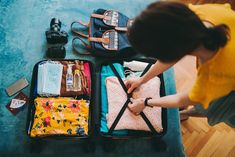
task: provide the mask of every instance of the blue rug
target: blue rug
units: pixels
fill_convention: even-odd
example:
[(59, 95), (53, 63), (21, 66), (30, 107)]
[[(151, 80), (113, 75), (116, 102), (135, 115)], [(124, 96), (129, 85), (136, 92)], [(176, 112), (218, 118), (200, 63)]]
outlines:
[[(95, 9), (100, 8), (113, 9), (121, 11), (130, 17), (134, 17), (149, 4), (154, 1), (152, 0), (95, 0), (75, 0), (71, 1), (65, 0), (4, 0), (0, 0), (0, 155), (22, 154), (31, 156), (39, 154), (31, 148), (33, 142), (26, 136), (26, 122), (27, 108), (14, 117), (4, 106), (13, 98), (6, 95), (5, 88), (20, 78), (25, 77), (30, 83), (33, 67), (38, 61), (43, 60), (46, 49), (45, 31), (49, 26), (51, 17), (58, 17), (62, 22), (62, 30), (68, 31), (70, 36), (68, 44), (66, 46), (67, 52), (66, 59), (73, 59), (77, 58), (94, 60), (94, 58), (86, 58), (73, 53), (71, 46), (72, 35), (69, 30), (71, 22), (79, 19), (88, 22), (90, 13)], [(109, 153), (105, 153), (98, 144), (95, 154), (88, 154), (83, 152), (81, 145), (78, 141), (68, 141), (64, 140), (58, 141), (47, 141), (43, 143), (44, 146), (40, 154), (48, 155), (57, 154), (57, 156), (65, 154), (69, 156), (136, 156), (147, 156), (180, 157), (185, 156), (181, 135), (179, 119), (179, 114), (177, 109), (168, 109), (168, 132), (162, 139), (166, 145), (164, 150), (157, 150), (152, 148), (151, 143), (155, 141), (139, 139), (127, 140), (120, 141), (115, 150)], [(171, 94), (175, 93), (175, 87), (173, 71), (171, 68), (164, 74), (166, 85), (166, 90), (167, 94)], [(29, 87), (22, 91), (29, 96)], [(157, 146), (163, 143), (156, 143)]]

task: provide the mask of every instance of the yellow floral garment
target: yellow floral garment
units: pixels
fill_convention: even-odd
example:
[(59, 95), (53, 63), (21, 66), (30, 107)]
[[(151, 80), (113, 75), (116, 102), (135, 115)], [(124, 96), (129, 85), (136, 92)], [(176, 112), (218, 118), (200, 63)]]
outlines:
[(32, 137), (39, 136), (58, 135), (83, 136), (88, 135), (88, 128), (89, 106), (89, 101), (87, 100), (77, 100), (73, 98), (66, 98), (62, 97), (56, 98), (41, 98), (39, 97), (34, 100), (34, 103), (36, 108), (34, 117), (34, 121), (31, 132), (30, 136)]

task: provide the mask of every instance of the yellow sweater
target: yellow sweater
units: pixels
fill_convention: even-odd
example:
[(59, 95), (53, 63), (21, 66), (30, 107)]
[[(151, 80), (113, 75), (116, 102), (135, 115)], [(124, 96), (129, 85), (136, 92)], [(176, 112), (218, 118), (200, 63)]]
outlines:
[(197, 79), (192, 89), (189, 94), (189, 98), (193, 101), (198, 102), (202, 104), (204, 108), (208, 108), (210, 102), (228, 94), (233, 90), (235, 90), (235, 11), (232, 10), (230, 4), (215, 4), (193, 5), (190, 4), (189, 7), (192, 10), (199, 16), (201, 20), (207, 21), (215, 25), (221, 24), (223, 23), (227, 25), (230, 29), (230, 36), (231, 38), (225, 47), (220, 49), (214, 57), (208, 61), (198, 66)]

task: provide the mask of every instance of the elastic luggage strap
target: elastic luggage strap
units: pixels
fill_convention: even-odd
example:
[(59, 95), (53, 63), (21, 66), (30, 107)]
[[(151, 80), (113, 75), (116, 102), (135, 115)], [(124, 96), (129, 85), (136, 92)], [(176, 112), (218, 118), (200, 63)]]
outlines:
[[(123, 114), (125, 110), (128, 106), (129, 103), (131, 102), (130, 99), (132, 97), (132, 93), (128, 94), (130, 93), (127, 92), (128, 90), (119, 74), (113, 65), (113, 64), (108, 65), (110, 66), (115, 75), (118, 79), (123, 89), (127, 95), (127, 100), (121, 109), (113, 123), (110, 128), (108, 132), (109, 135), (111, 135), (119, 121)], [(153, 126), (144, 113), (145, 112), (141, 112), (140, 114), (144, 121), (145, 121), (149, 128), (152, 132), (152, 133), (156, 134), (157, 133)], [(142, 76), (151, 68), (152, 64), (149, 63), (147, 67), (144, 70), (141, 75)]]

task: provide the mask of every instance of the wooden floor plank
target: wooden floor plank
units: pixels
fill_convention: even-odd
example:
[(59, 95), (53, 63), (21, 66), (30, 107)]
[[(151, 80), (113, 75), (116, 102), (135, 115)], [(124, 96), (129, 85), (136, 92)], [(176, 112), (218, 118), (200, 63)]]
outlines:
[(207, 157), (212, 156), (212, 155), (215, 151), (220, 145), (220, 140), (222, 140), (224, 136), (223, 134), (220, 133), (222, 132), (216, 131), (212, 136), (207, 142), (204, 146), (203, 149), (199, 152), (197, 156), (200, 157)]
[[(215, 129), (210, 129), (209, 132), (208, 131), (204, 137), (200, 139), (200, 141), (196, 147), (192, 148), (193, 150), (194, 151), (190, 152), (190, 156), (188, 157), (196, 157), (201, 150), (202, 150), (209, 139), (213, 136), (216, 131)], [(187, 150), (186, 149), (186, 154), (188, 154)], [(185, 146), (185, 143), (184, 144)]]
[(235, 145), (230, 151), (227, 157), (234, 157), (235, 155)]
[(202, 131), (207, 132), (209, 131), (210, 127), (209, 125), (208, 127), (207, 119), (205, 118), (197, 118), (197, 120), (193, 120), (196, 124), (197, 122), (197, 124)]
[(187, 148), (187, 156), (190, 156), (191, 157), (193, 152), (194, 148), (197, 147), (201, 140), (201, 139), (206, 138), (204, 137), (208, 135), (206, 133), (202, 131), (203, 132), (198, 133), (197, 137), (196, 138)]
[(192, 133), (191, 133), (189, 137), (185, 140), (185, 147), (186, 151), (190, 146), (191, 148), (191, 144), (195, 141), (198, 136), (199, 133), (198, 132), (194, 132)]
[[(233, 131), (228, 132), (230, 133), (225, 132), (225, 134), (224, 132), (225, 136), (223, 140), (221, 140), (220, 145), (213, 154), (214, 154), (215, 157), (217, 157), (228, 156), (228, 155), (231, 150), (235, 145), (235, 132)], [(234, 155), (235, 157), (235, 154)]]

